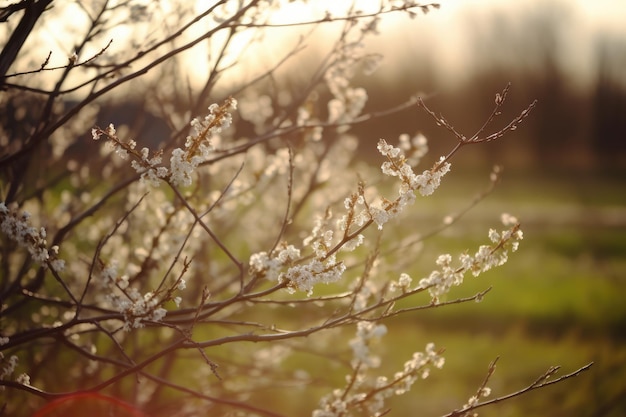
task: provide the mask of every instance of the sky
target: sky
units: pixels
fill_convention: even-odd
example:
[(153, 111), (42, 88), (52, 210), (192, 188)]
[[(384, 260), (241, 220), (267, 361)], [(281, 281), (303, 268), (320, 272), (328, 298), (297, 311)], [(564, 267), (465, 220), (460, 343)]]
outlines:
[[(499, 41), (499, 33), (490, 33), (488, 28), (482, 26), (487, 22), (500, 21), (520, 38), (517, 42), (533, 42), (533, 27), (525, 27), (528, 18), (533, 19), (551, 9), (556, 17), (553, 25), (558, 37), (560, 53), (558, 58), (571, 76), (583, 83), (595, 75), (595, 43), (597, 36), (615, 36), (626, 41), (626, 1), (619, 0), (442, 0), (440, 9), (412, 22), (389, 20), (388, 24), (381, 27), (381, 32), (391, 39), (396, 48), (384, 48), (390, 56), (394, 53), (402, 55), (404, 50), (419, 51), (427, 46), (436, 52), (429, 56), (435, 60), (444, 78), (464, 81), (464, 69), (467, 63), (471, 61), (475, 52), (471, 43), (475, 41), (473, 35), (483, 33), (491, 40), (493, 46), (497, 46)], [(383, 39), (383, 44), (390, 43)], [(507, 47), (503, 40), (503, 48)]]
[[(502, 13), (515, 20), (515, 16), (538, 13), (542, 9), (553, 8), (557, 15), (561, 10), (566, 13), (570, 13), (571, 27), (564, 28), (563, 36), (565, 45), (574, 49), (568, 52), (572, 55), (585, 55), (592, 46), (588, 42), (593, 35), (598, 33), (619, 34), (626, 37), (626, 1), (620, 0), (523, 0), (444, 0), (442, 3), (441, 14), (430, 17), (435, 25), (440, 18), (444, 21), (457, 22), (464, 20), (467, 15), (482, 17), (491, 15), (494, 11)], [(451, 37), (463, 38), (462, 28), (458, 32), (452, 31)]]
[[(473, 58), (470, 34), (479, 34), (485, 21), (496, 14), (510, 26), (523, 25), (522, 16), (531, 15), (541, 10), (552, 8), (557, 16), (555, 24), (559, 27), (560, 58), (573, 77), (585, 78), (593, 75), (594, 37), (601, 33), (614, 35), (626, 40), (626, 0), (440, 0), (441, 8), (426, 15), (410, 19), (404, 14), (387, 14), (380, 25), (381, 35), (372, 41), (371, 47), (386, 54), (386, 59), (396, 62), (400, 59), (427, 49), (435, 52), (429, 55), (440, 72), (447, 79), (463, 80), (465, 64)], [(60, 20), (48, 19), (41, 36), (27, 48), (31, 59), (27, 64), (30, 69), (41, 64), (49, 52), (52, 51), (50, 65), (64, 65), (73, 48), (71, 31), (79, 32), (85, 21), (74, 2), (67, 0), (57, 0), (54, 7), (65, 12), (58, 14)], [(276, 14), (274, 22), (283, 22), (309, 19), (314, 14), (321, 17), (326, 9), (333, 15), (341, 15), (349, 1), (327, 0), (309, 0), (308, 5), (301, 5), (297, 2), (290, 3)], [(263, 56), (268, 62), (281, 56), (281, 48), (294, 45), (296, 37), (287, 29), (278, 29), (271, 32), (262, 47)], [(127, 26), (121, 21), (114, 32), (115, 40), (109, 52), (115, 52), (115, 48), (128, 48), (132, 43)], [(187, 54), (193, 76), (200, 76), (208, 70), (197, 61), (199, 53)], [(374, 0), (357, 0), (357, 8), (361, 8), (364, 12), (373, 11), (379, 2)], [(525, 29), (529, 31), (528, 36), (532, 40), (532, 28), (519, 27), (518, 32), (523, 38)], [(196, 8), (205, 9), (210, 0), (198, 0)], [(168, 0), (159, 0), (163, 8), (167, 7)], [(316, 39), (324, 40), (324, 28)], [(565, 11), (566, 17), (558, 18), (560, 11)], [(568, 23), (558, 25), (562, 19)], [(383, 70), (392, 71), (389, 66)]]
[[(488, 39), (494, 48), (511, 49), (511, 61), (520, 59), (510, 45), (500, 38), (501, 33), (491, 33), (494, 22), (503, 22), (507, 31), (508, 41), (513, 41), (515, 45), (527, 43), (542, 43), (543, 39), (533, 32), (536, 28), (527, 26), (528, 21), (541, 21), (541, 16), (551, 12), (554, 17), (553, 26), (557, 38), (559, 54), (555, 58), (572, 80), (583, 88), (595, 80), (596, 60), (595, 44), (599, 36), (612, 36), (626, 41), (626, 0), (440, 0), (441, 8), (410, 20), (405, 13), (385, 15), (379, 27), (381, 34), (370, 42), (372, 49), (385, 53), (387, 64), (406, 61), (411, 55), (421, 57), (426, 50), (440, 76), (452, 82), (463, 83), (471, 74), (466, 69), (468, 63), (475, 59), (476, 39)], [(333, 0), (313, 0), (304, 5), (294, 2), (277, 14), (275, 19), (277, 23), (307, 20), (311, 15), (322, 16), (327, 9), (334, 16), (343, 15), (350, 2)], [(284, 45), (292, 45), (295, 35), (287, 35), (289, 30), (276, 30), (268, 43), (277, 44), (282, 40)], [(372, 0), (359, 0), (356, 7), (366, 12), (375, 12), (379, 2)], [(390, 78), (395, 74), (391, 64), (380, 69)], [(272, 48), (278, 58), (280, 48)], [(331, 29), (323, 29), (321, 33), (331, 33)], [(503, 51), (494, 51), (494, 55), (503, 55)]]

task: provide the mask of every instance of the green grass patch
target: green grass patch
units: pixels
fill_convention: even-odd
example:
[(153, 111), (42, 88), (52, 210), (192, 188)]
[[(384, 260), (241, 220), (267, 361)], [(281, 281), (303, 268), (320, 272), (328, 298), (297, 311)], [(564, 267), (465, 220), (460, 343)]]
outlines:
[[(387, 338), (387, 352), (396, 357), (408, 358), (413, 350), (420, 350), (429, 340), (446, 349), (447, 365), (418, 386), (407, 396), (394, 399), (396, 409), (389, 415), (441, 415), (463, 405), (481, 383), (490, 362), (499, 355), (498, 370), (489, 384), (495, 396), (521, 389), (532, 382), (550, 366), (560, 365), (564, 374), (592, 361), (593, 368), (579, 377), (480, 411), (480, 416), (626, 416), (626, 302), (626, 196), (615, 178), (566, 178), (559, 175), (544, 178), (531, 176), (505, 179), (501, 188), (451, 228), (425, 242), (425, 250), (407, 271), (416, 281), (431, 272), (438, 254), (449, 253), (454, 257), (466, 250), (475, 251), (479, 245), (488, 243), (486, 233), (489, 228), (499, 228), (498, 217), (501, 212), (510, 212), (520, 218), (525, 236), (518, 252), (510, 255), (509, 262), (478, 277), (466, 276), (464, 283), (449, 294), (447, 300), (470, 296), (491, 287), (481, 303), (468, 303), (421, 311), (397, 320)], [(425, 202), (426, 211), (415, 209), (409, 222), (424, 231), (441, 221), (445, 214), (460, 209), (475, 189), (468, 184), (479, 184), (468, 177), (451, 183), (435, 196), (439, 200)], [(428, 303), (427, 294), (418, 299), (405, 300), (398, 307)]]

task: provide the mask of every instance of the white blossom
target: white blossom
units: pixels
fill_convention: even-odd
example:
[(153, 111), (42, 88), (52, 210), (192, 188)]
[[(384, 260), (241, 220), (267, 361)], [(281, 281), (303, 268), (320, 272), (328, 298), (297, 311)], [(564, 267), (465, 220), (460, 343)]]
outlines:
[(419, 191), (422, 196), (427, 196), (433, 194), (434, 192), (439, 186), (441, 182), (441, 178), (450, 170), (451, 164), (448, 162), (443, 162), (444, 158), (442, 157), (437, 165), (433, 169), (424, 171), (421, 175), (418, 175), (415, 179)]
[(44, 227), (36, 228), (30, 224), (30, 214), (26, 211), (18, 212), (17, 207), (9, 208), (4, 202), (0, 202), (0, 230), (9, 238), (28, 251), (32, 258), (37, 262), (47, 265), (57, 272), (61, 272), (65, 265), (63, 261), (57, 258), (58, 248), (55, 244), (49, 251), (47, 247), (48, 244), (46, 239), (47, 233)]
[(323, 283), (328, 284), (340, 280), (346, 269), (344, 262), (337, 262), (334, 254), (323, 261), (316, 258), (303, 265), (297, 265), (289, 268), (286, 272), (279, 275), (279, 282), (287, 282), (289, 290), (292, 292), (296, 289), (307, 292), (307, 295), (311, 296), (313, 288), (316, 284)]
[(30, 385), (30, 377), (28, 374), (24, 373), (22, 373), (16, 378), (16, 382), (23, 385)]
[(358, 366), (378, 367), (380, 363), (380, 359), (375, 355), (371, 355), (369, 347), (372, 339), (379, 339), (387, 333), (387, 327), (384, 325), (366, 321), (361, 321), (357, 323), (357, 330), (355, 338), (351, 339), (349, 343), (353, 353), (352, 365), (354, 369)]
[(0, 364), (3, 366), (0, 370), (0, 380), (6, 379), (8, 377), (14, 372), (17, 366), (18, 362), (18, 357), (15, 355), (11, 355), (8, 360), (4, 361), (4, 354), (0, 351)]
[(443, 295), (447, 294), (452, 286), (459, 286), (463, 281), (464, 275), (470, 271), (475, 277), (493, 268), (504, 264), (508, 259), (508, 253), (517, 250), (520, 240), (524, 238), (518, 223), (510, 228), (501, 232), (490, 229), (488, 236), (493, 245), (481, 245), (473, 256), (465, 252), (458, 257), (458, 265), (452, 265), (452, 256), (448, 254), (441, 254), (436, 261), (437, 269), (433, 270), (427, 277), (422, 278), (419, 282), (420, 287), (428, 290), (434, 303), (438, 303)]

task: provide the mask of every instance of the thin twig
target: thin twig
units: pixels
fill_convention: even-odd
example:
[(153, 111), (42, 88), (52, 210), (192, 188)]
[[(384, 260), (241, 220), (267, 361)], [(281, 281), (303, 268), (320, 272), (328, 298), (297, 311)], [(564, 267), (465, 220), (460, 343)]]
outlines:
[(551, 367), (531, 384), (524, 388), (515, 392), (473, 405), (469, 407), (454, 411), (441, 417), (457, 417), (476, 409), (497, 403), (517, 397), (530, 391), (552, 385), (577, 376), (584, 372), (588, 371), (595, 362), (591, 362), (572, 372), (553, 380), (548, 379), (556, 373), (560, 367)]

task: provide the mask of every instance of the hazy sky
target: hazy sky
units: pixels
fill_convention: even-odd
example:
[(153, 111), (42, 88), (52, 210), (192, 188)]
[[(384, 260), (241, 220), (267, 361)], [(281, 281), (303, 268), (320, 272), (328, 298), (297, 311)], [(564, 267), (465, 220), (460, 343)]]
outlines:
[[(371, 41), (371, 46), (387, 55), (387, 65), (381, 70), (393, 73), (392, 67), (413, 54), (417, 57), (423, 56), (425, 50), (443, 78), (451, 80), (463, 81), (464, 68), (476, 58), (477, 41), (489, 41), (489, 47), (494, 47), (494, 56), (510, 53), (512, 62), (519, 58), (514, 55), (532, 50), (516, 51), (529, 44), (543, 42), (532, 23), (543, 23), (552, 27), (557, 44), (558, 56), (554, 58), (574, 80), (582, 83), (593, 78), (596, 64), (595, 46), (600, 36), (611, 36), (622, 41), (626, 50), (626, 0), (440, 0), (441, 7), (425, 16), (421, 15), (411, 20), (403, 13), (385, 15), (380, 26), (381, 35)], [(322, 15), (326, 9), (334, 16), (343, 15), (351, 2), (332, 0), (313, 0), (303, 7), (293, 3), (276, 16), (276, 22), (302, 21), (311, 18), (313, 14)], [(371, 0), (359, 0), (356, 6), (365, 12), (375, 11), (379, 2)], [(276, 32), (276, 39), (291, 39), (295, 37)], [(499, 23), (505, 33), (499, 33), (494, 28)], [(525, 59), (520, 65), (528, 64), (529, 59)], [(480, 59), (489, 58), (481, 55)]]
[[(402, 58), (411, 59), (412, 55), (418, 56), (425, 50), (431, 50), (430, 57), (444, 77), (452, 79), (462, 77), (465, 65), (474, 58), (476, 36), (481, 34), (496, 47), (499, 34), (490, 32), (494, 21), (503, 21), (509, 31), (523, 43), (526, 37), (531, 42), (542, 42), (532, 38), (533, 27), (523, 27), (528, 16), (537, 16), (541, 11), (552, 10), (554, 17), (554, 26), (558, 27), (559, 59), (573, 76), (587, 77), (594, 74), (594, 41), (600, 33), (619, 35), (626, 40), (626, 0), (441, 0), (441, 9), (411, 20), (404, 14), (390, 14), (385, 16), (380, 26), (381, 35), (372, 41), (372, 47), (384, 53), (391, 62), (383, 70), (392, 71), (394, 65), (402, 65)], [(56, 3), (54, 11), (59, 13), (62, 21), (46, 20), (43, 32), (27, 52), (33, 60), (26, 65), (30, 68), (41, 64), (49, 51), (52, 51), (51, 65), (65, 65), (75, 40), (64, 31), (73, 30), (80, 34), (80, 26), (87, 23), (72, 14), (73, 1), (63, 0)], [(329, 10), (334, 15), (339, 15), (350, 1), (326, 0), (310, 0), (307, 6), (289, 5), (275, 17), (277, 21), (309, 20), (314, 12), (323, 15), (324, 10)], [(262, 48), (268, 59), (280, 50), (280, 44), (294, 45), (294, 38), (287, 29), (272, 30)], [(110, 51), (129, 47), (131, 39), (122, 39), (130, 33), (122, 21), (115, 34), (115, 39)], [(365, 11), (374, 11), (377, 0), (362, 0), (356, 4)], [(192, 67), (200, 74), (207, 71), (197, 61), (198, 52), (191, 55), (196, 61)], [(203, 11), (207, 6), (208, 0), (199, 0), (197, 4)]]
[[(587, 80), (595, 74), (595, 44), (600, 36), (610, 36), (621, 40), (622, 50), (626, 50), (626, 0), (441, 0), (441, 9), (409, 22), (391, 19), (381, 27), (381, 32), (392, 39), (396, 48), (385, 48), (389, 54), (396, 53), (402, 54), (408, 44), (413, 52), (429, 47), (434, 52), (430, 55), (446, 78), (462, 80), (466, 64), (474, 59), (477, 35), (483, 34), (483, 40), (488, 40), (493, 47), (510, 48), (511, 60), (518, 60), (523, 64), (514, 45), (522, 46), (526, 43), (540, 43), (544, 39), (537, 39), (536, 28), (531, 26), (528, 22), (546, 21), (544, 16), (550, 16), (548, 22), (554, 30), (558, 44), (559, 56), (555, 58), (574, 79)], [(494, 28), (499, 22), (507, 33), (500, 33)], [(507, 51), (493, 51), (502, 54)], [(510, 46), (507, 41), (514, 41)]]

